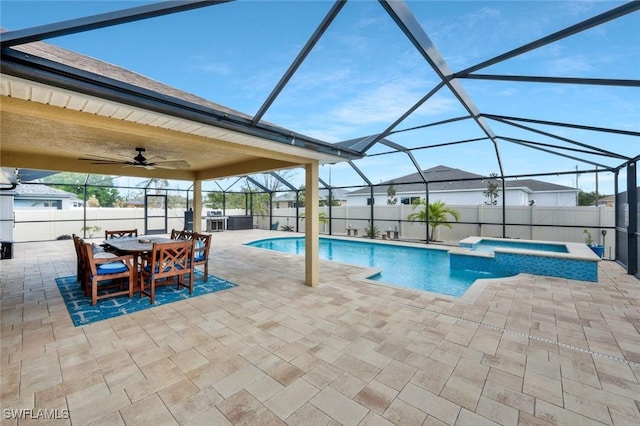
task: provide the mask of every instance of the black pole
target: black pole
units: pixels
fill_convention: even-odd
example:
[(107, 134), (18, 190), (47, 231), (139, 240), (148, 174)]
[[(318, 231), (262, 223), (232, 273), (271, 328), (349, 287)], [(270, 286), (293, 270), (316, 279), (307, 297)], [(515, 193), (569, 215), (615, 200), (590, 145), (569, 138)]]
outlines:
[(371, 199), (370, 208), (370, 238), (375, 238), (374, 227), (374, 200), (375, 202), (374, 195), (374, 189), (372, 185), (370, 185), (370, 195)]
[(83, 238), (86, 239), (87, 225), (87, 185), (86, 178), (83, 187), (83, 195), (84, 199), (83, 212), (83, 223), (84, 221), (83, 228)]
[(296, 232), (299, 232), (299, 207), (300, 209), (299, 195), (300, 191), (298, 190), (296, 190), (295, 204), (296, 212), (296, 219), (295, 217), (296, 223), (296, 228), (295, 226)]
[(638, 198), (636, 161), (627, 163), (627, 200), (629, 212), (629, 223), (627, 228), (628, 248), (628, 274), (633, 275), (638, 274)]
[(222, 193), (222, 204), (223, 216), (226, 216), (226, 193), (224, 190)]
[(273, 225), (273, 192), (269, 192), (269, 221), (270, 227), (269, 225), (269, 229), (270, 231)]
[(502, 203), (502, 238), (506, 238), (506, 186), (504, 177), (501, 177), (502, 181), (503, 202)]
[[(145, 227), (144, 231), (145, 235), (147, 233), (148, 225), (148, 201), (147, 197), (148, 195), (148, 191), (147, 186), (145, 186), (144, 191), (144, 221)], [(185, 230), (186, 228), (186, 220), (185, 222)]]
[(430, 234), (429, 230), (430, 226), (429, 215), (429, 195), (428, 182), (425, 182), (425, 192), (426, 190), (425, 199), (425, 203), (426, 235), (426, 244), (428, 244), (430, 240)]
[(615, 230), (614, 241), (616, 242), (615, 246), (614, 261), (620, 259), (620, 244), (618, 244), (620, 231), (624, 224), (620, 222), (620, 211), (623, 207), (619, 200), (619, 169), (616, 169), (614, 175), (614, 192), (615, 196), (614, 203), (614, 224)]
[(329, 223), (329, 235), (332, 235), (332, 191), (331, 187), (329, 187), (328, 192), (329, 213), (329, 219), (328, 217)]

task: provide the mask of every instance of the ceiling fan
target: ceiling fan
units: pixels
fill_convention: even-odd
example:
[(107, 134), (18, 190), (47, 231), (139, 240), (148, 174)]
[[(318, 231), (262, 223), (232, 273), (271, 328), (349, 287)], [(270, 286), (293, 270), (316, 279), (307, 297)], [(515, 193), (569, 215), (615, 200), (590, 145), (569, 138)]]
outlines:
[(149, 159), (144, 156), (145, 148), (138, 147), (134, 149), (138, 152), (131, 160), (128, 156), (120, 155), (124, 158), (126, 158), (130, 160), (120, 160), (108, 157), (89, 155), (90, 158), (79, 158), (79, 160), (87, 161), (91, 161), (92, 164), (103, 165), (122, 165), (122, 167), (142, 167), (148, 170), (152, 170), (156, 168), (173, 169), (182, 169), (189, 168), (190, 164), (184, 160), (167, 160), (164, 158), (159, 156), (155, 156)]

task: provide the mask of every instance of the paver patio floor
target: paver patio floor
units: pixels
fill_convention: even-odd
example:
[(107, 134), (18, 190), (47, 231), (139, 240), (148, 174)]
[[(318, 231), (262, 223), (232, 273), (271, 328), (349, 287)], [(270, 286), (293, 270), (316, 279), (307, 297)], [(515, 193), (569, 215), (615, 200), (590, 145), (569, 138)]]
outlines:
[[(640, 282), (613, 261), (600, 263), (598, 284), (528, 275), (489, 281), (475, 289), (475, 300), (458, 300), (436, 294), (372, 284), (352, 278), (363, 272), (361, 268), (321, 261), (319, 287), (304, 286), (304, 262), (300, 257), (243, 246), (244, 241), (284, 233), (255, 230), (214, 233), (209, 272), (235, 283), (239, 287), (81, 327), (74, 328), (54, 278), (75, 274), (75, 253), (72, 241), (14, 244), (14, 258), (0, 261), (1, 299), (1, 392), (2, 424), (209, 425), (388, 425), (579, 424), (640, 425)], [(47, 420), (31, 418), (46, 413), (41, 409), (69, 418)]]

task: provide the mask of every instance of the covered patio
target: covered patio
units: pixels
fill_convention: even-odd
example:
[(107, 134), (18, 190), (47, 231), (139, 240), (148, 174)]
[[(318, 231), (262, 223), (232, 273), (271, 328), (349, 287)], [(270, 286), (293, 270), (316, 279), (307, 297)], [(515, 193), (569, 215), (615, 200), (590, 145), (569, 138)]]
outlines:
[(287, 424), (292, 425), (361, 424), (505, 424), (600, 424), (616, 425), (637, 424), (640, 368), (640, 291), (636, 279), (615, 262), (601, 262), (598, 284), (529, 275), (475, 283), (471, 298), (456, 299), (420, 291), (372, 284), (358, 279), (363, 268), (320, 261), (320, 284), (313, 289), (302, 285), (303, 264), (300, 257), (244, 246), (244, 242), (275, 234), (271, 231), (251, 230), (216, 234), (210, 261), (218, 276), (239, 284), (236, 288), (81, 327), (74, 328), (54, 278), (75, 274), (75, 254), (71, 240), (16, 244), (16, 258), (2, 261), (2, 406), (5, 422), (27, 424), (39, 413), (55, 414), (60, 418), (47, 424)]

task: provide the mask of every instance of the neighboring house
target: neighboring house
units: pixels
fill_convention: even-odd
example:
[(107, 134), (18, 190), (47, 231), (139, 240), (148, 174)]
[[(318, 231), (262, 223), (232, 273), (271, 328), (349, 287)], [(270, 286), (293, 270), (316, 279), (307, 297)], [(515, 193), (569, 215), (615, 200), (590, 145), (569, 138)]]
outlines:
[(615, 195), (609, 195), (605, 197), (604, 197), (597, 201), (599, 206), (603, 206), (614, 207), (615, 203)]
[[(296, 194), (294, 191), (290, 191), (274, 197), (274, 208), (292, 208), (296, 207)], [(344, 190), (338, 189), (332, 189), (332, 197), (333, 205), (345, 205), (347, 202), (346, 194)], [(319, 189), (320, 206), (328, 205), (328, 201), (329, 189)]]
[[(441, 165), (422, 171), (429, 183), (429, 197), (430, 201), (440, 200), (450, 205), (472, 205), (489, 204), (489, 199), (484, 193), (487, 189), (488, 179), (480, 175)], [(545, 206), (576, 206), (579, 189), (531, 179), (506, 180), (505, 184), (506, 196), (502, 190), (502, 183), (500, 179), (494, 179), (498, 186), (498, 195), (497, 204), (501, 205), (506, 199), (506, 205), (513, 206), (526, 206), (530, 205)], [(374, 187), (373, 198), (373, 205), (387, 205), (389, 186), (393, 185), (396, 192), (397, 204), (411, 204), (417, 200), (425, 198), (425, 186), (419, 173), (415, 173), (393, 179)], [(349, 206), (372, 205), (370, 188), (366, 187), (346, 194)]]
[(144, 207), (144, 199), (140, 198), (137, 198), (129, 200), (124, 200), (120, 202), (120, 207), (133, 208), (140, 208)]
[(56, 209), (60, 210), (67, 209), (74, 207), (83, 207), (84, 201), (78, 198), (75, 194), (47, 186), (43, 184), (20, 184), (13, 190), (14, 198), (14, 209)]

